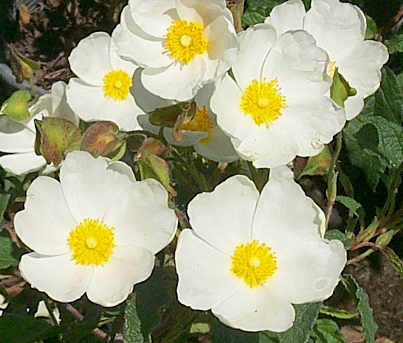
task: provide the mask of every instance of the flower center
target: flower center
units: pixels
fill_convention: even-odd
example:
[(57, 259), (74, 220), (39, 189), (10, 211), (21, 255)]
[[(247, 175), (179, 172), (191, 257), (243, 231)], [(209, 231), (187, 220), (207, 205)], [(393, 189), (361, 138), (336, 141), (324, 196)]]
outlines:
[(336, 61), (331, 61), (329, 64), (327, 72), (329, 76), (333, 78), (335, 71), (336, 65)]
[(271, 248), (266, 246), (265, 244), (260, 244), (256, 239), (250, 243), (240, 245), (236, 247), (232, 257), (231, 272), (235, 274), (237, 277), (242, 278), (249, 287), (253, 288), (263, 284), (269, 277), (273, 275), (277, 268), (275, 255), (271, 252)]
[(104, 97), (108, 97), (121, 101), (126, 99), (129, 94), (130, 87), (132, 86), (132, 79), (128, 73), (122, 70), (113, 70), (104, 76), (103, 80), (104, 86), (103, 84)]
[(258, 82), (255, 78), (246, 89), (242, 97), (240, 106), (244, 113), (250, 115), (257, 125), (267, 124), (267, 126), (281, 115), (281, 110), (287, 107), (284, 96), (280, 93), (277, 78), (267, 83), (265, 77), (263, 82)]
[(73, 260), (75, 260), (76, 264), (85, 265), (100, 265), (108, 261), (115, 245), (114, 240), (113, 228), (106, 226), (102, 221), (90, 219), (86, 219), (71, 231), (68, 239), (68, 243), (70, 248)]
[[(182, 130), (209, 132), (212, 128), (212, 122), (208, 113), (207, 114), (206, 106), (201, 107), (200, 109), (197, 105), (195, 114), (192, 119), (188, 122), (187, 123), (183, 123), (179, 128)], [(206, 137), (200, 140), (200, 142), (205, 144), (209, 141), (209, 136)]]
[(203, 34), (203, 26), (199, 23), (188, 22), (184, 20), (182, 21), (173, 21), (171, 26), (168, 29), (165, 46), (171, 56), (182, 64), (186, 64), (195, 58), (195, 56), (205, 53), (207, 50), (207, 41)]

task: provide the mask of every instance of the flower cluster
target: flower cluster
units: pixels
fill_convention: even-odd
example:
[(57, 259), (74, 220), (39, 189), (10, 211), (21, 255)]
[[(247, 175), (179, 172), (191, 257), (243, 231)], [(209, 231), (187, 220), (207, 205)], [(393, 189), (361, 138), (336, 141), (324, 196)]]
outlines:
[[(14, 224), (19, 238), (32, 251), (22, 256), (19, 267), (24, 280), (56, 301), (72, 302), (86, 295), (89, 300), (103, 306), (114, 306), (124, 301), (133, 290), (133, 286), (147, 279), (154, 268), (155, 256), (174, 239), (178, 223), (169, 186), (168, 164), (156, 155), (140, 168), (142, 177), (150, 169), (152, 178), (136, 181), (133, 165), (145, 152), (139, 153), (127, 164), (118, 160), (133, 151), (126, 150), (126, 139), (135, 134), (157, 138), (167, 146), (190, 147), (205, 159), (221, 163), (248, 160), (256, 168), (271, 168), (269, 180), (260, 193), (248, 176), (234, 175), (215, 187), (214, 191), (197, 194), (188, 205), (189, 225), (178, 234), (174, 261), (178, 277), (177, 295), (180, 302), (196, 310), (209, 310), (226, 325), (248, 331), (285, 331), (293, 325), (295, 313), (292, 305), (325, 300), (332, 294), (346, 261), (346, 252), (341, 241), (324, 239), (325, 218), (323, 213), (294, 180), (288, 164), (298, 157), (317, 156), (349, 120), (357, 116), (363, 107), (363, 99), (376, 91), (380, 83), (380, 69), (389, 57), (382, 43), (364, 40), (366, 18), (358, 7), (335, 0), (312, 0), (311, 9), (307, 12), (301, 0), (289, 0), (274, 8), (266, 21), (236, 34), (232, 15), (223, 0), (130, 0), (121, 15), (121, 21), (112, 33), (96, 32), (81, 40), (71, 53), (69, 63), (76, 76), (67, 84), (57, 83), (29, 109), (30, 117), (22, 122), (3, 116), (0, 120), (0, 150), (6, 154), (0, 157), (0, 167), (19, 176), (46, 167), (46, 171), (59, 169), (58, 180), (49, 176), (38, 176), (28, 187), (24, 209), (16, 214)], [(67, 119), (79, 131), (60, 137), (51, 128), (46, 132), (39, 123), (47, 117)], [(332, 97), (335, 87), (347, 87), (350, 95), (338, 103)], [(335, 75), (341, 75), (345, 83), (336, 86)], [(56, 152), (62, 162), (49, 163)], [(81, 136), (79, 123), (88, 130)]]

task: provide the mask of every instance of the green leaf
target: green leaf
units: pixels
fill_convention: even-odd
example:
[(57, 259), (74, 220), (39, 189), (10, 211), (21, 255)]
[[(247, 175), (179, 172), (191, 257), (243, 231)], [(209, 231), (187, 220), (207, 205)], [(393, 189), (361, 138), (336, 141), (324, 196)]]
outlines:
[(389, 247), (386, 247), (381, 250), (384, 255), (388, 258), (392, 265), (395, 270), (403, 277), (403, 262), (397, 254)]
[(401, 125), (403, 118), (402, 111), (403, 105), (403, 101), (401, 89), (398, 81), (396, 76), (392, 70), (384, 66), (381, 71), (382, 71), (382, 79), (379, 90), (375, 94), (375, 100), (374, 115), (382, 117), (397, 124)]
[(242, 23), (243, 27), (246, 27), (254, 25), (258, 23), (262, 23), (270, 13), (273, 7), (285, 1), (277, 0), (279, 1), (274, 1), (266, 0), (268, 1), (256, 0), (247, 1), (247, 6), (244, 12), (242, 19)]
[(341, 241), (346, 249), (350, 247), (352, 243), (352, 239), (347, 237), (346, 234), (336, 229), (332, 229), (325, 232), (325, 239), (330, 240), (328, 241), (336, 239)]
[(0, 343), (23, 343), (36, 342), (56, 335), (62, 332), (63, 328), (62, 326), (50, 326), (45, 320), (27, 316), (15, 315), (4, 315), (0, 317)]
[(380, 116), (366, 116), (360, 115), (348, 123), (344, 131), (344, 138), (350, 161), (353, 165), (362, 169), (372, 190), (376, 188), (380, 178), (384, 173), (387, 167), (394, 167), (400, 165), (403, 160), (403, 127)]
[(141, 322), (137, 312), (136, 304), (137, 298), (136, 294), (132, 294), (134, 295), (127, 301), (127, 305), (125, 311), (125, 320), (123, 334), (125, 343), (145, 343), (143, 336), (141, 332)]
[(328, 319), (319, 319), (313, 328), (311, 335), (315, 342), (316, 343), (345, 343), (345, 337), (339, 332), (339, 328), (337, 324), (333, 321)]
[(101, 308), (93, 304), (87, 311), (84, 317), (81, 321), (71, 323), (68, 327), (68, 330), (64, 333), (63, 338), (63, 342), (81, 342), (82, 339), (90, 334), (92, 330), (98, 327), (101, 316)]
[(213, 343), (259, 343), (259, 337), (257, 333), (253, 332), (247, 332), (231, 328), (223, 324), (219, 320), (214, 320), (212, 327), (213, 339)]
[(359, 312), (361, 317), (361, 324), (363, 328), (363, 333), (366, 339), (366, 343), (375, 343), (375, 334), (378, 330), (378, 326), (373, 318), (373, 313), (372, 309), (369, 304), (368, 296), (353, 277), (353, 276), (347, 274), (341, 277), (342, 282), (356, 303)]
[(259, 332), (259, 343), (278, 343), (279, 341), (279, 337), (278, 333), (277, 333), (266, 331), (262, 332)]
[(387, 46), (389, 54), (393, 54), (397, 52), (403, 52), (403, 34), (398, 34), (400, 35), (395, 35), (391, 38), (385, 41), (385, 45)]
[(337, 196), (336, 197), (336, 201), (340, 202), (342, 204), (350, 210), (358, 217), (359, 215), (357, 211), (361, 208), (362, 208), (362, 205), (359, 203), (353, 198), (346, 196), (339, 195)]
[(352, 319), (358, 316), (360, 314), (357, 312), (351, 312), (341, 309), (339, 309), (328, 306), (323, 305), (320, 311), (320, 313), (330, 316), (340, 319)]
[(7, 237), (1, 237), (0, 235), (0, 269), (4, 269), (9, 267), (12, 266), (17, 266), (19, 261), (12, 256), (12, 251), (13, 249), (11, 240)]
[(310, 335), (311, 330), (313, 326), (317, 320), (321, 306), (322, 306), (322, 302), (317, 302), (315, 303), (311, 303), (298, 305), (294, 305), (296, 312), (295, 320), (293, 326), (285, 332), (280, 334), (280, 343), (304, 343), (308, 342)]
[(4, 194), (0, 194), (0, 221), (2, 217), (3, 218), (5, 212), (8, 206), (9, 201), (11, 197), (11, 195), (6, 193)]
[(375, 21), (369, 16), (365, 14), (366, 20), (367, 25), (365, 35), (365, 39), (372, 39), (376, 38), (377, 32), (377, 26)]

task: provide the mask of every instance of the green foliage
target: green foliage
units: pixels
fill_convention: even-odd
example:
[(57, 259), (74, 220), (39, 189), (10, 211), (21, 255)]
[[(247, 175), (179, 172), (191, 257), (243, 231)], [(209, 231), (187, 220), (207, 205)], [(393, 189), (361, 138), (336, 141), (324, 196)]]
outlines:
[(339, 328), (337, 324), (333, 321), (328, 319), (319, 319), (315, 324), (312, 330), (311, 335), (315, 343), (345, 343), (346, 341), (343, 335), (339, 332)]
[(279, 0), (275, 1), (271, 0), (264, 1), (260, 0), (247, 0), (247, 5), (242, 18), (242, 23), (243, 27), (248, 27), (260, 23), (264, 22), (265, 18), (269, 15), (274, 6), (284, 2), (284, 0)]
[(4, 269), (7, 268), (11, 266), (17, 266), (19, 261), (12, 256), (13, 246), (11, 240), (7, 237), (1, 237), (0, 235), (0, 269)]
[(359, 216), (358, 210), (361, 209), (362, 209), (362, 205), (359, 203), (353, 198), (346, 196), (339, 195), (336, 197), (336, 201), (340, 202), (342, 204), (355, 214), (357, 216)]
[(373, 313), (372, 309), (369, 304), (368, 296), (356, 281), (351, 275), (346, 274), (342, 276), (341, 280), (344, 285), (356, 303), (359, 312), (361, 317), (361, 322), (363, 329), (363, 333), (366, 339), (366, 343), (375, 343), (375, 334), (378, 330), (378, 326), (373, 318)]
[(213, 343), (261, 343), (258, 334), (253, 332), (247, 332), (239, 330), (233, 329), (223, 324), (217, 320), (214, 320), (212, 327), (213, 339)]
[(385, 45), (386, 45), (390, 54), (393, 54), (397, 52), (403, 52), (403, 34), (398, 34), (400, 35), (395, 35), (385, 41)]
[(320, 311), (320, 313), (325, 314), (331, 316), (335, 318), (342, 319), (352, 319), (358, 316), (359, 314), (356, 312), (351, 312), (344, 310), (335, 308), (328, 306), (323, 305)]
[(127, 302), (125, 313), (125, 321), (123, 334), (125, 342), (130, 343), (141, 343), (145, 342), (144, 338), (141, 332), (141, 322), (137, 312), (136, 301), (137, 297), (135, 293)]

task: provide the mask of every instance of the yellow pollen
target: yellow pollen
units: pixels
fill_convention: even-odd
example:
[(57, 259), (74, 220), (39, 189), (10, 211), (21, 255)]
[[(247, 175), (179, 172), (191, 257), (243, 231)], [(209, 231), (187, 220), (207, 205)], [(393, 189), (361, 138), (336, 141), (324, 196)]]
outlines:
[(281, 110), (287, 107), (284, 96), (280, 93), (280, 89), (278, 86), (278, 80), (276, 78), (269, 82), (266, 82), (266, 78), (264, 78), (263, 82), (258, 82), (255, 78), (246, 89), (241, 99), (240, 107), (244, 113), (251, 116), (256, 124), (259, 125), (265, 124), (268, 126), (281, 115)]
[(333, 78), (335, 71), (336, 65), (336, 61), (332, 61), (329, 63), (328, 70), (328, 75)]
[(105, 75), (103, 79), (103, 86), (104, 96), (111, 98), (115, 100), (122, 101), (128, 97), (130, 88), (132, 85), (132, 79), (130, 75), (126, 72), (122, 70), (113, 70)]
[(198, 55), (205, 53), (207, 50), (208, 43), (203, 34), (204, 27), (199, 23), (188, 22), (185, 20), (183, 21), (173, 21), (171, 26), (168, 28), (168, 32), (166, 38), (165, 48), (173, 58), (182, 64), (186, 64), (192, 60)]
[[(206, 106), (201, 107), (200, 109), (197, 105), (195, 114), (192, 119), (188, 122), (183, 124), (179, 127), (182, 130), (194, 131), (209, 132), (212, 128), (212, 122), (208, 113), (207, 114)], [(205, 144), (208, 142), (209, 136), (206, 137), (200, 140), (200, 142)]]
[(76, 264), (85, 265), (101, 265), (108, 261), (115, 245), (114, 240), (113, 228), (106, 226), (102, 221), (90, 219), (86, 219), (71, 231), (68, 239), (68, 243), (72, 255), (72, 259), (75, 260)]
[(264, 243), (260, 244), (256, 239), (250, 243), (240, 245), (236, 247), (232, 257), (231, 272), (241, 279), (251, 288), (259, 286), (265, 283), (268, 278), (274, 274), (277, 269), (276, 258), (270, 247), (267, 247)]

